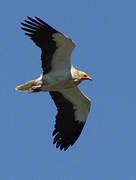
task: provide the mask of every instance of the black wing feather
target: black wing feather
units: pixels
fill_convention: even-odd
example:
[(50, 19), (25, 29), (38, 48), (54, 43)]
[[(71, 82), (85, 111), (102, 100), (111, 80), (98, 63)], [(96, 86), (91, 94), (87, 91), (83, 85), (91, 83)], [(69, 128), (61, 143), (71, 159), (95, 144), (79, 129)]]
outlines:
[(82, 130), (84, 126), (84, 123), (79, 121), (75, 120), (75, 111), (73, 107), (73, 104), (64, 97), (61, 93), (57, 92), (50, 92), (50, 94), (55, 103), (57, 107), (58, 112), (56, 116), (56, 121), (55, 128), (53, 132), (54, 139), (53, 144), (56, 144), (57, 149), (59, 146), (61, 151), (63, 149), (66, 151), (70, 145), (72, 146), (76, 141), (80, 135)]
[(28, 20), (24, 20), (25, 22), (26, 23), (21, 23), (22, 27), (20, 28), (27, 32), (25, 34), (31, 38), (34, 42), (35, 44), (41, 48), (42, 52), (41, 56), (42, 64), (43, 74), (44, 74), (48, 73), (51, 69), (51, 63), (52, 57), (54, 53), (56, 50), (56, 43), (52, 38), (52, 36), (53, 34), (59, 32), (53, 28), (46, 23), (44, 21), (37, 17), (34, 18), (36, 19), (30, 18), (32, 17), (28, 17), (27, 16)]

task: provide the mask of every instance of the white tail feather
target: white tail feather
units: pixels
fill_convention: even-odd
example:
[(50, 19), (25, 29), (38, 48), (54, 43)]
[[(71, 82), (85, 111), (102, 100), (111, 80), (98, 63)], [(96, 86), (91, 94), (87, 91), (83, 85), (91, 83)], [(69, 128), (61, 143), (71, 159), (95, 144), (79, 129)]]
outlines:
[(36, 83), (35, 84), (35, 80), (31, 80), (33, 81), (30, 81), (24, 84), (20, 85), (15, 88), (15, 90), (20, 91), (25, 91), (32, 92), (33, 90), (32, 89), (32, 85), (33, 87)]

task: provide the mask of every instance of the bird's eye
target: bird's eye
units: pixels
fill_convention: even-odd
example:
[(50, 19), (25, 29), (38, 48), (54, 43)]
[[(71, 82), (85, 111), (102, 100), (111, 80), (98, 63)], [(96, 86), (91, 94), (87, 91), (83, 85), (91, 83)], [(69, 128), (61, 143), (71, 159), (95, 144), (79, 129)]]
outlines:
[(85, 75), (84, 73), (84, 77), (87, 77), (86, 73)]

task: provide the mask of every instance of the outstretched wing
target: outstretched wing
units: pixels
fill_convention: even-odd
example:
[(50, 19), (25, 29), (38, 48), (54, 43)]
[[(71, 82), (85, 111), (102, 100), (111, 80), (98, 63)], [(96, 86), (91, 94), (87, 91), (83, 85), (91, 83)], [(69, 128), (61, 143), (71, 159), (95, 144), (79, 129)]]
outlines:
[(29, 36), (35, 43), (36, 45), (40, 47), (42, 52), (41, 56), (43, 73), (44, 74), (48, 73), (53, 70), (59, 70), (63, 68), (70, 68), (71, 64), (70, 63), (70, 58), (72, 51), (73, 50), (75, 46), (74, 42), (67, 37), (50, 26), (38, 17), (35, 17), (35, 19), (28, 17), (27, 16), (28, 20), (24, 20), (25, 22), (26, 23), (21, 23), (23, 27), (20, 27), (26, 32), (25, 34)]
[(72, 146), (76, 141), (80, 135), (86, 121), (90, 107), (91, 103), (89, 99), (76, 87), (74, 88), (66, 89), (60, 92), (50, 92), (50, 94), (55, 103), (57, 107), (58, 112), (56, 116), (56, 121), (55, 128), (53, 133), (54, 139), (54, 145), (56, 142), (56, 148), (60, 147), (61, 151), (63, 149), (66, 151), (70, 145)]

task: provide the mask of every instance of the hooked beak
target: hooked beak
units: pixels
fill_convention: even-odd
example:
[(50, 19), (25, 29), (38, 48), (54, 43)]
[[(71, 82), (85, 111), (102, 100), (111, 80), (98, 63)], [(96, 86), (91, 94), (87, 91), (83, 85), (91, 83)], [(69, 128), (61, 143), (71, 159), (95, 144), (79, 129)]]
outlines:
[(92, 80), (92, 77), (88, 76), (87, 76), (86, 80)]
[(85, 73), (82, 77), (83, 80), (92, 80), (92, 77), (91, 77), (86, 74)]

